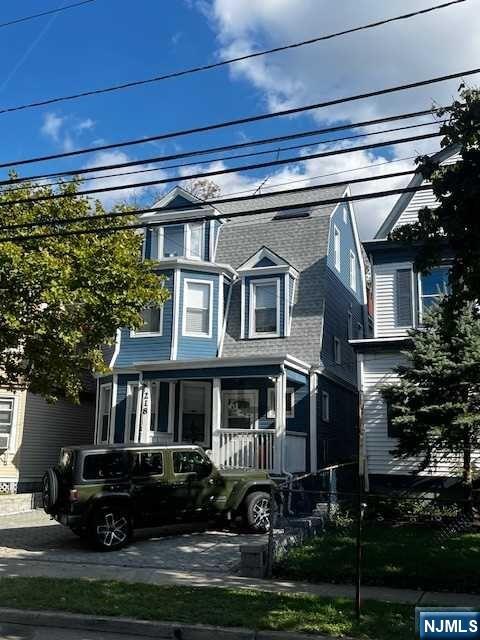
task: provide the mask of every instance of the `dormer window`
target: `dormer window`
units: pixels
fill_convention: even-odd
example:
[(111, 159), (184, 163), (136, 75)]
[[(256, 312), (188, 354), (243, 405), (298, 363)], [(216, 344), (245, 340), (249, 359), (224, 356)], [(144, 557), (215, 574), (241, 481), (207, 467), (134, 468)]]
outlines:
[(159, 253), (163, 258), (174, 257), (180, 257), (184, 255), (184, 248), (185, 242), (184, 235), (184, 225), (173, 225), (171, 226), (167, 226), (162, 229), (162, 249)]
[(204, 258), (204, 240), (205, 236), (203, 223), (189, 223), (185, 224), (166, 225), (155, 230), (152, 235), (151, 259), (165, 259), (183, 257), (200, 260)]
[(251, 313), (250, 322), (250, 337), (278, 337), (280, 333), (280, 278), (264, 280), (250, 281), (250, 309)]

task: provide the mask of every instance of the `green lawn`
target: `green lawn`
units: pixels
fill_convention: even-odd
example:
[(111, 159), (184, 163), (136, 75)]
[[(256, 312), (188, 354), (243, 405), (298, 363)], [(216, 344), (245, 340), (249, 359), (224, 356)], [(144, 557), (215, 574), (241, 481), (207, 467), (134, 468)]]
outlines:
[[(435, 531), (429, 528), (410, 526), (400, 526), (370, 525), (364, 529), (363, 566), (362, 571), (364, 584), (431, 590), (480, 593), (480, 533), (464, 533), (453, 536), (441, 543), (435, 540)], [(276, 568), (277, 575), (299, 580), (307, 580), (315, 582), (351, 582), (355, 574), (355, 533), (351, 530), (332, 530), (300, 547), (292, 549)]]
[(364, 603), (362, 621), (358, 625), (354, 619), (353, 601), (346, 599), (329, 599), (297, 594), (277, 594), (253, 590), (188, 587), (173, 587), (115, 582), (41, 578), (0, 578), (0, 606), (28, 609), (45, 609), (111, 616), (123, 616), (146, 620), (177, 621), (191, 624), (198, 623), (226, 626), (236, 626), (259, 629), (296, 631), (381, 640), (410, 640), (414, 633), (414, 611), (412, 606), (369, 601)]

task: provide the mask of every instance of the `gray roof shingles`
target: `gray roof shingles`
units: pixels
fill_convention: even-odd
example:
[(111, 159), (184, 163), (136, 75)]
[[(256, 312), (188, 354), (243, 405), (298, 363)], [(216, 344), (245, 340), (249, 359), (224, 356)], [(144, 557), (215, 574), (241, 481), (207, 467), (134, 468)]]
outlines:
[[(299, 271), (290, 337), (283, 338), (240, 340), (240, 283), (236, 283), (233, 289), (222, 356), (227, 357), (243, 357), (263, 355), (284, 355), (288, 353), (317, 367), (320, 361), (325, 287), (325, 274), (330, 216), (336, 204), (311, 209), (309, 218), (273, 220), (275, 213), (260, 214), (232, 219), (221, 228), (217, 247), (216, 262), (231, 264), (236, 269), (264, 246), (276, 253)], [(291, 204), (304, 203), (307, 209), (310, 201), (341, 197), (346, 189), (341, 187), (326, 189), (319, 188), (307, 193), (273, 194), (257, 200), (222, 204), (217, 207), (225, 218), (234, 211), (255, 210), (266, 207), (278, 207), (278, 211), (285, 210)]]

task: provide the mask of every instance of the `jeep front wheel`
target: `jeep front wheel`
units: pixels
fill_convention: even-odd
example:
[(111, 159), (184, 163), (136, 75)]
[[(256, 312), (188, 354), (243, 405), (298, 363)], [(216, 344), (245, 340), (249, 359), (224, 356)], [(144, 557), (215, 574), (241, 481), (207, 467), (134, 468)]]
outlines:
[(90, 522), (89, 533), (90, 540), (94, 547), (102, 551), (113, 551), (121, 548), (130, 542), (132, 535), (132, 526), (129, 512), (125, 508), (117, 507), (111, 507), (105, 506), (95, 511)]
[(270, 495), (265, 492), (255, 492), (246, 497), (246, 518), (248, 526), (253, 532), (260, 533), (264, 533), (268, 531), (270, 527), (271, 517), (271, 512)]

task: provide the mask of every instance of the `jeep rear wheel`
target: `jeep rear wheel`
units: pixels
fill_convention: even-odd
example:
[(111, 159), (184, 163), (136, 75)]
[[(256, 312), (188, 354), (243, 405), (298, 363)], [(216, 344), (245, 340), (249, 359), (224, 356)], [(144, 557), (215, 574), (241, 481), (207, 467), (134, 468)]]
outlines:
[(49, 468), (45, 473), (42, 480), (42, 494), (43, 508), (47, 514), (53, 514), (59, 498), (59, 480), (56, 472), (54, 468)]
[(270, 529), (271, 517), (271, 499), (269, 494), (265, 492), (255, 492), (247, 496), (246, 501), (246, 518), (248, 526), (253, 532), (260, 533), (265, 533)]
[(130, 514), (127, 509), (115, 506), (112, 507), (106, 506), (96, 510), (91, 519), (89, 530), (89, 534), (90, 540), (94, 547), (103, 551), (112, 551), (120, 549), (131, 541), (132, 533), (132, 526)]

